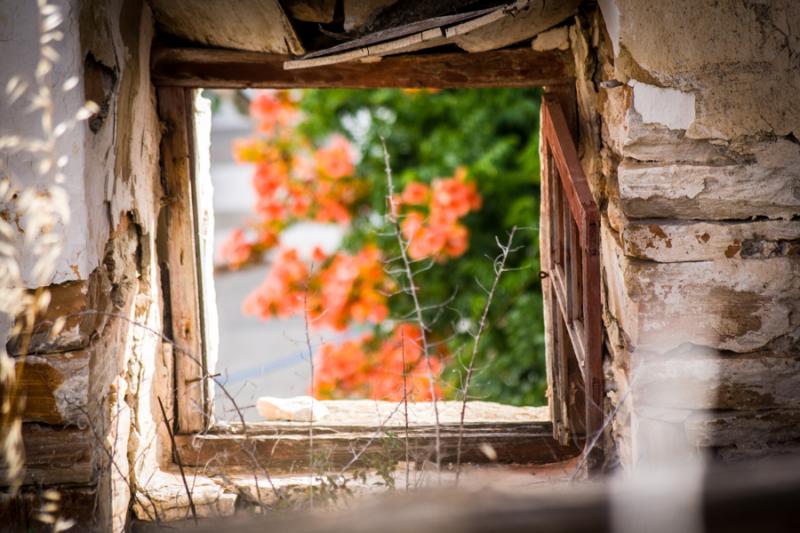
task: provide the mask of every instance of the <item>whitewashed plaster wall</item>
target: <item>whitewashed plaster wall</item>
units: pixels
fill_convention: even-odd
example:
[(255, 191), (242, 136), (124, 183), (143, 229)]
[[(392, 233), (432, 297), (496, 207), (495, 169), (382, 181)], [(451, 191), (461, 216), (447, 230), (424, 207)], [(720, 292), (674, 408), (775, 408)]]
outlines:
[(707, 447), (716, 457), (735, 458), (786, 452), (800, 448), (797, 405), (800, 400), (800, 203), (800, 111), (795, 96), (800, 88), (800, 25), (800, 4), (791, 1), (749, 2), (601, 0), (599, 28), (581, 20), (571, 35), (576, 55), (595, 58), (580, 65), (579, 95), (584, 109), (597, 111), (600, 121), (584, 130), (595, 146), (584, 157), (596, 195), (605, 206), (603, 230), (603, 260), (610, 353), (610, 409), (625, 402), (612, 428), (622, 464), (629, 467), (660, 454), (658, 447), (680, 449), (683, 454)]
[[(63, 243), (63, 250), (57, 261), (50, 283), (55, 283), (84, 278), (97, 266), (102, 248), (95, 245), (90, 233), (105, 229), (107, 234), (107, 226), (99, 216), (102, 206), (91, 206), (87, 201), (90, 195), (88, 191), (94, 184), (87, 182), (85, 146), (87, 142), (88, 127), (83, 122), (57, 139), (56, 151), (70, 158), (63, 170), (67, 179), (63, 184), (71, 205), (81, 206), (71, 210), (70, 221), (62, 221), (55, 230)], [(35, 72), (40, 53), (38, 8), (36, 2), (19, 2), (8, 1), (0, 3), (0, 77), (4, 89), (9, 80), (17, 75), (31, 86), (35, 86)], [(78, 30), (79, 2), (75, 0), (58, 0), (55, 4), (59, 6), (64, 19), (60, 29), (64, 35), (63, 41), (50, 43), (60, 56), (49, 78), (55, 114), (54, 125), (70, 119), (84, 104), (82, 80), (73, 90), (64, 91), (62, 87), (65, 81), (79, 73), (82, 65)], [(18, 135), (25, 138), (41, 139), (43, 134), (38, 112), (29, 110), (31, 91), (11, 106), (6, 97), (0, 98), (0, 135)], [(49, 186), (40, 176), (35, 167), (35, 158), (28, 152), (7, 153), (0, 155), (0, 161), (21, 186)], [(21, 248), (19, 252), (23, 279), (30, 286), (34, 286), (31, 269), (35, 259), (29, 250)]]

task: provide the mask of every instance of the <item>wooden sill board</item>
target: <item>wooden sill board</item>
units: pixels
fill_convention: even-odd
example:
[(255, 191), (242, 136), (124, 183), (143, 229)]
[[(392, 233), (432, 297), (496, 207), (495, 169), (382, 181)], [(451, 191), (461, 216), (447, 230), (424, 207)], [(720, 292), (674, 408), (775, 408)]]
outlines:
[[(434, 459), (436, 432), (432, 419), (430, 404), (410, 404), (410, 423), (406, 431), (403, 405), (392, 402), (343, 401), (331, 402), (329, 419), (313, 423), (313, 456), (324, 457), (326, 467), (339, 468), (349, 465), (367, 465), (388, 459), (405, 460), (407, 436), (409, 460), (420, 464)], [(205, 466), (211, 469), (239, 466), (279, 472), (308, 471), (310, 452), (309, 423), (271, 422), (248, 425), (245, 431), (241, 425), (217, 426), (209, 433), (176, 436), (177, 451), (184, 465)], [(572, 446), (560, 446), (553, 438), (552, 424), (548, 421), (546, 408), (504, 406), (487, 402), (470, 402), (462, 437), (462, 462), (475, 464), (493, 462), (489, 450), (493, 450), (497, 463), (542, 464), (557, 462), (576, 456), (579, 450)], [(461, 432), (459, 428), (460, 402), (440, 402), (440, 436), (443, 463), (455, 462)]]

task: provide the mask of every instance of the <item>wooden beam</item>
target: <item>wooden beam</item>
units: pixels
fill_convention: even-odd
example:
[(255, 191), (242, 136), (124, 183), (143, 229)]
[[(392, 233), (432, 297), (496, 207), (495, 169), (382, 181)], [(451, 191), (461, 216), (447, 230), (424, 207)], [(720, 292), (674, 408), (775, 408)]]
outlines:
[(278, 0), (238, 0), (234, 2), (221, 2), (217, 0), (151, 0), (149, 3), (153, 10), (158, 28), (161, 32), (179, 37), (201, 46), (204, 45), (255, 51), (301, 55), (305, 50)]
[(162, 88), (157, 92), (159, 116), (166, 128), (161, 144), (164, 196), (162, 212), (159, 218), (158, 251), (162, 277), (161, 281), (167, 305), (169, 338), (174, 342), (177, 418), (177, 428), (181, 431), (201, 431), (205, 426), (205, 365), (202, 341), (199, 294), (198, 269), (195, 240), (195, 229), (192, 188), (192, 137), (191, 96), (188, 90), (180, 88)]
[[(90, 429), (81, 429), (74, 427), (61, 427), (27, 423), (22, 426), (21, 434), (25, 452), (23, 485), (47, 485), (71, 483), (90, 483), (94, 478), (92, 459), (94, 451), (100, 445)], [(9, 481), (8, 472), (4, 466), (0, 470), (0, 486), (7, 486)]]
[(287, 71), (282, 66), (289, 57), (271, 54), (204, 48), (160, 48), (153, 51), (151, 66), (153, 83), (158, 86), (218, 88), (369, 88), (402, 87), (456, 88), (507, 87), (533, 87), (568, 82), (574, 77), (572, 55), (563, 51), (538, 52), (527, 47), (469, 54), (458, 52), (390, 56), (373, 63), (345, 63), (316, 68)]
[[(184, 463), (191, 466), (228, 467), (232, 466), (253, 467), (254, 458), (273, 472), (299, 471), (308, 470), (309, 441), (307, 424), (295, 424), (290, 427), (283, 425), (278, 429), (257, 434), (227, 433), (176, 436), (177, 448)], [(570, 446), (562, 446), (553, 441), (551, 424), (547, 422), (525, 423), (473, 423), (465, 426), (462, 447), (462, 460), (466, 463), (490, 463), (484, 451), (487, 444), (497, 453), (497, 462), (540, 464), (558, 462), (577, 455), (579, 451)], [(395, 428), (383, 431), (367, 427), (319, 427), (314, 428), (314, 453), (325, 457), (332, 468), (342, 467), (350, 463), (361, 450), (365, 450), (354, 464), (369, 465), (370, 461), (390, 455), (397, 460), (403, 460), (405, 452), (405, 430)], [(410, 457), (417, 462), (431, 460), (434, 452), (435, 432), (433, 426), (419, 426), (409, 429)], [(443, 462), (455, 461), (459, 429), (455, 423), (440, 426), (442, 457)]]

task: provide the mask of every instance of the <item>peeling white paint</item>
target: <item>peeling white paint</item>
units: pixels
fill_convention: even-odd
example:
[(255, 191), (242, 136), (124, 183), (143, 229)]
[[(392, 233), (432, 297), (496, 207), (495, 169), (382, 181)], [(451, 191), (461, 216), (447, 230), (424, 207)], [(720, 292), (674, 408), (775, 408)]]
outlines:
[(633, 107), (641, 116), (644, 123), (657, 123), (676, 130), (687, 130), (695, 118), (695, 98), (694, 94), (670, 88), (663, 88), (632, 80), (628, 83), (633, 89)]

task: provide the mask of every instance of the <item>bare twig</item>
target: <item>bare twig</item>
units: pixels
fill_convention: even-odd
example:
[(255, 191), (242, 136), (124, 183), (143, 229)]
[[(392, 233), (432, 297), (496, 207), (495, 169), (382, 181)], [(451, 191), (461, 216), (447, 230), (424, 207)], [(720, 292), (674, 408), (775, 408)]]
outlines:
[[(314, 427), (313, 423), (314, 417), (314, 375), (315, 371), (314, 364), (314, 357), (309, 330), (308, 287), (308, 282), (303, 294), (303, 311), (305, 340), (309, 362), (310, 374), (310, 379), (309, 392), (310, 400), (308, 425), (309, 441), (309, 468), (312, 474), (312, 479), (314, 474)], [(312, 509), (314, 506), (314, 489), (313, 482), (309, 492), (309, 504)]]
[(405, 486), (406, 492), (408, 492), (410, 483), (409, 445), (409, 427), (408, 404), (407, 373), (407, 367), (405, 353), (405, 332), (401, 331), (401, 354), (403, 369), (402, 381), (403, 389), (404, 420), (405, 430)]
[(592, 450), (594, 449), (607, 428), (616, 418), (619, 412), (623, 407), (634, 388), (634, 385), (638, 378), (638, 374), (634, 374), (628, 385), (628, 388), (620, 399), (617, 405), (605, 419), (603, 424), (587, 443), (579, 461), (576, 466), (569, 481), (574, 481), (582, 470)]
[(463, 386), (463, 395), (460, 416), (459, 430), (456, 454), (456, 476), (455, 481), (457, 485), (460, 479), (462, 446), (466, 408), (469, 395), (469, 389), (473, 375), (474, 366), (478, 351), (481, 337), (486, 327), (488, 314), (500, 279), (505, 270), (505, 264), (510, 253), (514, 251), (511, 247), (517, 229), (515, 225), (510, 231), (507, 244), (504, 246), (496, 239), (501, 252), (493, 261), (495, 276), (491, 287), (487, 294), (487, 297), (477, 330), (473, 338), (473, 346)]
[(339, 475), (343, 475), (349, 467), (355, 464), (369, 448), (372, 444), (383, 432), (385, 426), (391, 419), (399, 409), (403, 402), (399, 401), (395, 406), (393, 410), (387, 415), (385, 419), (381, 421), (376, 430), (359, 451), (355, 453), (349, 462), (340, 470)]
[(404, 270), (408, 285), (408, 292), (412, 299), (416, 313), (416, 317), (420, 330), (423, 353), (425, 359), (429, 381), (430, 393), (433, 406), (435, 422), (435, 462), (438, 472), (441, 468), (441, 446), (440, 423), (435, 382), (426, 328), (411, 265), (407, 252), (407, 243), (404, 241), (396, 214), (396, 208), (394, 196), (394, 187), (389, 155), (385, 140), (381, 137), (387, 182), (388, 216), (389, 220), (394, 226), (394, 232), (400, 249)]
[[(251, 451), (252, 438), (250, 434), (241, 409), (233, 396), (218, 375), (212, 375), (203, 369), (203, 379), (213, 381), (231, 404), (238, 417), (242, 427), (242, 433), (245, 439), (241, 444), (241, 448), (251, 459), (255, 468), (263, 472), (273, 492), (278, 499), (283, 499), (283, 495), (275, 485), (267, 468), (261, 465), (257, 458)], [(188, 358), (196, 364), (203, 367), (202, 360), (190, 351), (179, 346), (173, 341), (160, 331), (146, 324), (137, 321), (121, 313), (92, 310), (87, 310), (59, 316), (59, 318), (68, 319), (73, 317), (92, 316), (102, 316), (120, 320), (149, 333), (171, 345), (176, 352)], [(260, 490), (258, 480), (258, 475), (254, 469), (253, 476), (258, 497), (260, 498)], [(54, 321), (41, 321), (36, 328), (45, 327)]]
[[(135, 484), (131, 477), (127, 472), (127, 468), (122, 468), (117, 462), (114, 457), (115, 447), (110, 448), (105, 445), (104, 431), (103, 427), (98, 429), (94, 423), (87, 408), (79, 403), (67, 399), (68, 404), (82, 415), (90, 432), (92, 437), (97, 444), (97, 448), (102, 451), (111, 466), (126, 484), (131, 495), (134, 495), (137, 500), (140, 495), (149, 501), (154, 515), (151, 515), (147, 507), (142, 507), (143, 511), (147, 514), (148, 518), (154, 520), (157, 524), (161, 523), (157, 508), (150, 494), (139, 485)], [(119, 412), (114, 416), (119, 417)]]
[(164, 424), (170, 438), (173, 451), (173, 456), (179, 468), (179, 470), (185, 489), (189, 503), (190, 508), (195, 525), (198, 524), (197, 512), (192, 495), (192, 492), (189, 487), (185, 474), (183, 464), (181, 460), (179, 451), (175, 441), (174, 435), (168, 419), (167, 414), (160, 396), (157, 397), (157, 398), (162, 415)]

